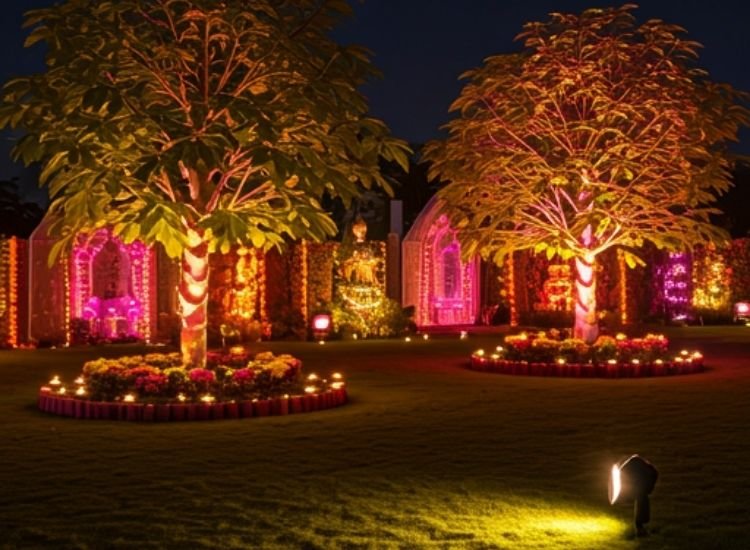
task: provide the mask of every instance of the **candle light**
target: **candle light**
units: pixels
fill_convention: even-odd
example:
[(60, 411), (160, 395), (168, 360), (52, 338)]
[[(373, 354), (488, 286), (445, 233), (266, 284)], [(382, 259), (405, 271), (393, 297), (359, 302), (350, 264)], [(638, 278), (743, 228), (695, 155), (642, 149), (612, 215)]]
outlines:
[(59, 394), (64, 395), (66, 392), (66, 388), (63, 386), (61, 386), (58, 391)]
[(314, 373), (311, 373), (307, 378), (308, 381), (313, 381), (318, 380), (319, 377)]
[(215, 397), (209, 394), (207, 394), (201, 397), (201, 401), (205, 403), (212, 403), (215, 401)]
[(78, 385), (84, 385), (85, 383), (84, 377), (80, 376), (76, 378), (74, 382)]
[(501, 346), (499, 344), (496, 348), (496, 350), (498, 353), (502, 353), (504, 350), (505, 349)]
[(340, 373), (337, 372), (332, 374), (332, 379), (337, 380), (342, 380), (343, 377), (342, 376)]
[(49, 381), (49, 385), (54, 386), (59, 386), (62, 384), (60, 380), (58, 375), (56, 375)]
[(617, 364), (617, 360), (615, 359), (610, 359), (606, 362), (610, 365), (615, 365)]
[(86, 394), (86, 392), (85, 387), (81, 386), (76, 390), (76, 395), (78, 396), (82, 396)]
[(181, 402), (182, 402), (186, 401), (186, 397), (183, 393), (179, 393), (177, 396), (177, 399)]
[(339, 382), (334, 382), (330, 385), (332, 389), (338, 390), (344, 387), (344, 382)]
[(636, 365), (640, 364), (640, 360), (636, 358), (637, 359), (632, 359), (631, 363), (634, 365)]
[(566, 363), (566, 359), (564, 358), (559, 358), (556, 360), (558, 365), (564, 365)]
[(314, 386), (306, 386), (304, 389), (305, 393), (309, 394), (313, 394), (317, 392), (317, 388)]
[(123, 397), (123, 401), (129, 403), (135, 402), (135, 396), (132, 394), (127, 394)]
[(485, 353), (484, 349), (479, 349), (475, 351), (475, 355), (480, 356), (478, 357), (482, 357), (486, 354)]
[(423, 338), (424, 341), (429, 340), (429, 334), (425, 334), (427, 333), (423, 334), (422, 338)]
[(321, 345), (325, 345), (325, 340), (319, 340), (318, 344)]
[(407, 336), (408, 337), (405, 337), (404, 341), (408, 343), (409, 342), (411, 342), (411, 337)]

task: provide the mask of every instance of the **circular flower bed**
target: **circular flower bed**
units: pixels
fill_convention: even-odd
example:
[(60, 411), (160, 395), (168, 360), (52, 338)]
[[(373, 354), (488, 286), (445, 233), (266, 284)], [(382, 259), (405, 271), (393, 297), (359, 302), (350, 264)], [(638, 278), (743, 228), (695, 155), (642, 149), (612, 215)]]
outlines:
[(668, 353), (668, 339), (662, 334), (648, 334), (642, 338), (629, 338), (620, 333), (614, 337), (600, 336), (592, 346), (573, 338), (561, 338), (558, 331), (527, 333), (506, 337), (504, 343), (491, 352), (480, 349), (471, 355), (470, 368), (477, 370), (519, 375), (620, 378), (658, 376), (695, 373), (704, 370), (703, 355), (697, 351), (681, 350), (677, 355)]
[(53, 414), (83, 418), (118, 420), (167, 421), (200, 420), (276, 415), (316, 411), (342, 405), (348, 400), (342, 374), (334, 373), (327, 379), (314, 374), (303, 377), (300, 360), (288, 355), (275, 356), (270, 352), (260, 353), (252, 357), (244, 351), (208, 354), (207, 368), (184, 368), (180, 354), (151, 354), (110, 359), (99, 359), (85, 363), (82, 374), (69, 386), (56, 376), (40, 389), (39, 408)]

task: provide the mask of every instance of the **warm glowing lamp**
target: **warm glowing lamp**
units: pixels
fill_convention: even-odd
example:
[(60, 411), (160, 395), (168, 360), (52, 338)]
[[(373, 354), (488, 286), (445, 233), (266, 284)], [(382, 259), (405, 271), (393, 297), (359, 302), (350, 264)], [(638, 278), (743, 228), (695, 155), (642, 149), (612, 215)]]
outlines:
[(650, 506), (649, 497), (655, 486), (658, 476), (658, 471), (650, 462), (635, 454), (612, 466), (609, 484), (609, 498), (610, 504), (632, 500), (634, 504), (634, 521), (637, 535), (646, 535), (645, 525), (650, 521)]
[(738, 302), (734, 304), (734, 321), (737, 322), (742, 321), (746, 321), (750, 320), (750, 302), (746, 302)]
[(314, 336), (317, 340), (322, 340), (326, 338), (330, 332), (332, 320), (331, 315), (326, 313), (321, 313), (312, 317), (312, 328)]

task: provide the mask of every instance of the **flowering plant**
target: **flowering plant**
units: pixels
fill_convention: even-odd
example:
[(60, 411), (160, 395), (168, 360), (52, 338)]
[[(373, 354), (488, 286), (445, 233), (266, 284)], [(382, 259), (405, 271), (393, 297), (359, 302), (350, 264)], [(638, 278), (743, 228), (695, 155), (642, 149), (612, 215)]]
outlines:
[(552, 337), (548, 337), (544, 331), (537, 333), (523, 333), (512, 336), (506, 336), (504, 342), (506, 348), (495, 355), (510, 359), (533, 362), (550, 362), (563, 357), (567, 362), (588, 363), (604, 363), (611, 360), (622, 362), (631, 362), (634, 358), (641, 362), (652, 362), (665, 356), (668, 348), (668, 340), (663, 334), (648, 334), (641, 338), (628, 338), (623, 334), (619, 334), (614, 337), (601, 335), (592, 345), (587, 345), (584, 341), (575, 338), (557, 339), (555, 334), (550, 333)]
[[(270, 352), (261, 352), (250, 361), (248, 354), (214, 355), (207, 368), (187, 369), (180, 364), (181, 358), (179, 354), (152, 354), (111, 359), (99, 359), (85, 363), (83, 369), (83, 377), (92, 399), (108, 401), (114, 401), (129, 393), (137, 394), (140, 398), (152, 400), (171, 399), (180, 394), (191, 400), (196, 400), (207, 393), (217, 397), (230, 396), (234, 398), (261, 398), (302, 392), (301, 362), (293, 356), (285, 354), (277, 356)], [(229, 365), (215, 361), (230, 357)], [(245, 362), (238, 365), (240, 358)]]

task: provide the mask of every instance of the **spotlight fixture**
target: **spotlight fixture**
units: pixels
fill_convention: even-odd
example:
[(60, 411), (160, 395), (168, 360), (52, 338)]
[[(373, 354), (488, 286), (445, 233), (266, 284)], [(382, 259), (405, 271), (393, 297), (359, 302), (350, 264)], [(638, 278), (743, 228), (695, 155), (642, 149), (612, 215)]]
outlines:
[(658, 476), (658, 470), (648, 461), (636, 454), (622, 460), (612, 467), (609, 484), (609, 499), (610, 503), (633, 501), (634, 505), (634, 522), (637, 536), (643, 536), (647, 534), (645, 526), (650, 520), (650, 504), (649, 497), (655, 486)]

